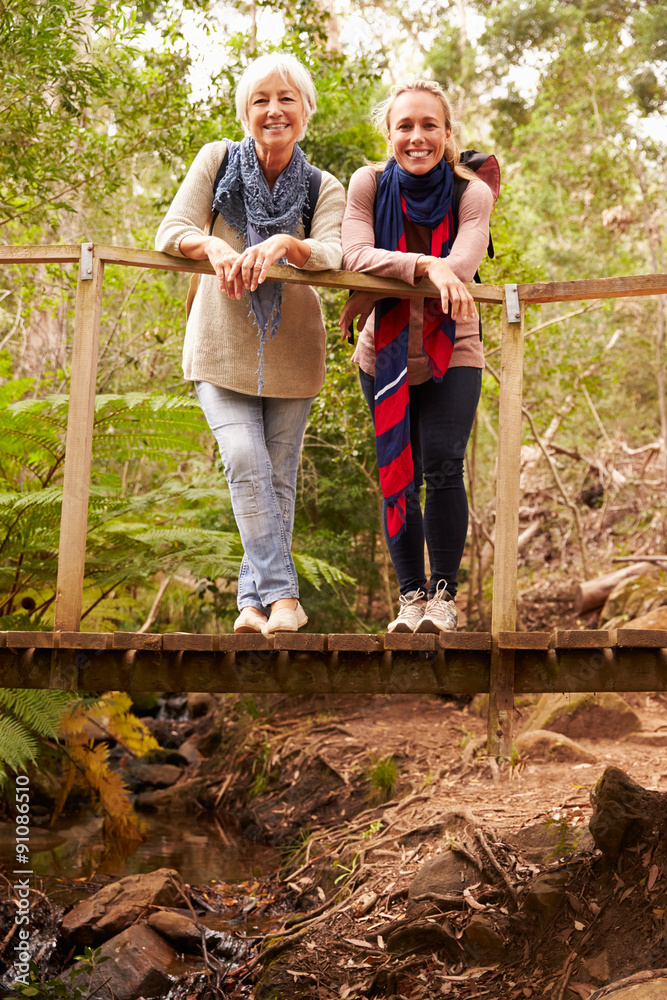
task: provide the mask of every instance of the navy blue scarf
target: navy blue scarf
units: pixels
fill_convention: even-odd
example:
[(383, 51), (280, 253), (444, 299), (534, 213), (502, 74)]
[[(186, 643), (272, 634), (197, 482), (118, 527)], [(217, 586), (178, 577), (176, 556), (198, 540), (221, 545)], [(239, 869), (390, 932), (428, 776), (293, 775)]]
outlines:
[[(375, 417), (376, 449), (383, 497), (387, 502), (386, 527), (389, 538), (397, 536), (405, 526), (406, 498), (413, 490), (414, 469), (410, 439), (408, 376), (407, 372), (410, 301), (386, 297), (375, 304)], [(380, 181), (376, 204), (375, 247), (387, 250), (407, 252), (404, 217), (414, 224), (429, 228), (431, 232), (431, 256), (447, 257), (453, 243), (453, 171), (444, 158), (426, 174), (416, 175), (403, 170), (392, 157), (386, 165)], [(423, 350), (436, 381), (441, 381), (450, 361), (455, 338), (456, 324), (442, 309), (438, 299), (424, 299)]]

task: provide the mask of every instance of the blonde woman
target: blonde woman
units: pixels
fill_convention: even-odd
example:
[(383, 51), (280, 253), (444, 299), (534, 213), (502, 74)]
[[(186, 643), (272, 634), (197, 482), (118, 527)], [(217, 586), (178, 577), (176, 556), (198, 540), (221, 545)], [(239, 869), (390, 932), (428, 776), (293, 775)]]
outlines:
[[(358, 315), (359, 341), (353, 359), (359, 367), (360, 383), (374, 420), (379, 471), (384, 501), (384, 532), (400, 588), (398, 617), (388, 625), (388, 631), (438, 632), (457, 629), (457, 615), (454, 601), (468, 523), (468, 508), (463, 476), (464, 455), (479, 398), (484, 360), (476, 306), (464, 283), (472, 280), (489, 242), (489, 218), (494, 199), (490, 186), (460, 166), (450, 104), (438, 83), (421, 81), (396, 87), (376, 113), (376, 120), (387, 138), (392, 153), (381, 174), (372, 166), (361, 167), (351, 179), (343, 225), (343, 268), (416, 283), (426, 275), (440, 291), (440, 299), (384, 299), (364, 293), (352, 294), (339, 319), (344, 332)], [(468, 181), (457, 207), (454, 196), (454, 178), (458, 173)], [(426, 581), (424, 541), (428, 549), (430, 576)], [(424, 512), (419, 501), (422, 483), (425, 487)], [(498, 172), (495, 157), (491, 157), (490, 173)], [(454, 208), (458, 207), (458, 229), (454, 227)]]

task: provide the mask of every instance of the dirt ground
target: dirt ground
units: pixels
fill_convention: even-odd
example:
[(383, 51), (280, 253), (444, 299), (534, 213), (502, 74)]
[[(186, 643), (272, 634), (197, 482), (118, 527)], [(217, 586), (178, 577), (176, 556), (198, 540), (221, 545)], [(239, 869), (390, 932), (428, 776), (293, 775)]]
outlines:
[[(258, 957), (237, 975), (252, 974), (256, 1000), (290, 997), (481, 997), (506, 1000), (522, 997), (587, 998), (604, 983), (667, 965), (663, 930), (667, 873), (659, 829), (624, 851), (616, 863), (601, 855), (587, 829), (592, 810), (590, 792), (609, 765), (623, 769), (638, 785), (659, 791), (667, 789), (667, 769), (661, 747), (605, 737), (593, 730), (576, 744), (590, 759), (577, 762), (535, 761), (518, 757), (504, 767), (474, 752), (485, 732), (484, 714), (463, 699), (370, 696), (362, 698), (272, 699), (251, 706), (252, 723), (227, 762), (235, 776), (223, 807), (238, 818), (245, 834), (281, 846), (285, 861), (269, 892), (275, 925), (258, 944)], [(412, 882), (425, 862), (454, 846), (466, 890), (416, 901), (407, 897)], [(661, 696), (625, 695), (654, 744), (667, 743), (667, 705)], [(395, 781), (378, 788), (378, 767), (391, 758), (396, 764)], [(534, 884), (544, 877), (551, 881), (544, 906)], [(517, 731), (530, 707), (517, 709)], [(376, 800), (383, 793), (391, 798), (383, 804)]]

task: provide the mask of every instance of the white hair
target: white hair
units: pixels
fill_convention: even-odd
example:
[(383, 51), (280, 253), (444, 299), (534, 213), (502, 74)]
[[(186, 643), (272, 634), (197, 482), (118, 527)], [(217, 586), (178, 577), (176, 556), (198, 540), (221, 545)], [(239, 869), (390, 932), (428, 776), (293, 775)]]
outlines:
[[(306, 124), (316, 108), (316, 93), (310, 72), (294, 55), (281, 52), (274, 52), (260, 56), (247, 66), (238, 83), (235, 94), (235, 99), (237, 116), (244, 126), (247, 126), (249, 103), (252, 95), (262, 82), (277, 71), (286, 82), (294, 86), (301, 96)], [(303, 138), (306, 130), (305, 125), (298, 139)]]

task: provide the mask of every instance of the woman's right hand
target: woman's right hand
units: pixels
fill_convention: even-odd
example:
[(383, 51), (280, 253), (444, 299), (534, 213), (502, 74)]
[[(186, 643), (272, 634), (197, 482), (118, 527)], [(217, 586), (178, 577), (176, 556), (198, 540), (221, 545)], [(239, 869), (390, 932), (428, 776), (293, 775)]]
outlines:
[(466, 286), (446, 263), (446, 259), (424, 255), (418, 258), (415, 270), (415, 276), (427, 276), (432, 283), (437, 287), (441, 294), (441, 307), (446, 315), (449, 311), (453, 321), (472, 319), (477, 316), (474, 300)]
[(244, 289), (243, 279), (239, 272), (234, 273), (234, 266), (241, 255), (220, 238), (211, 236), (207, 241), (205, 247), (206, 255), (214, 269), (217, 277), (220, 291), (231, 299), (241, 299)]
[(361, 331), (369, 318), (377, 301), (383, 297), (377, 294), (355, 291), (348, 299), (344, 306), (339, 319), (339, 325), (341, 329), (341, 340), (346, 340), (351, 330), (354, 319), (358, 317), (357, 329)]

